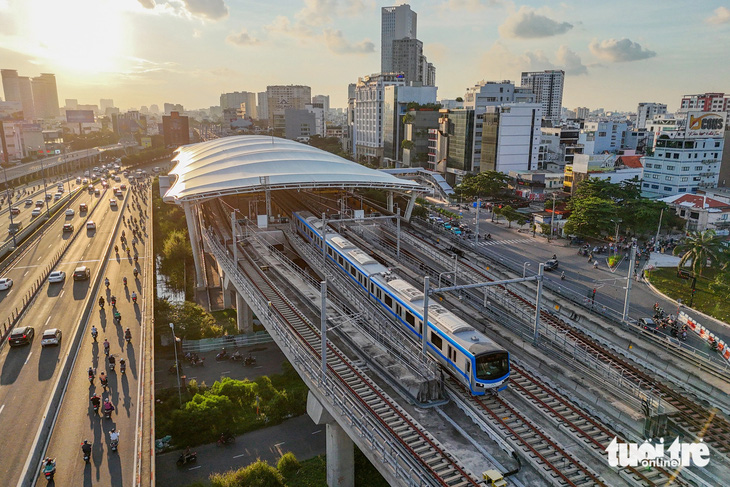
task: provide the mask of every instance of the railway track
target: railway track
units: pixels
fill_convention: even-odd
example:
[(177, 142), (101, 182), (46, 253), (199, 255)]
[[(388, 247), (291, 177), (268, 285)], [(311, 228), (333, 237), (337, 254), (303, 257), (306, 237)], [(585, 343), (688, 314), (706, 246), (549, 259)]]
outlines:
[[(621, 373), (624, 378), (643, 390), (659, 395), (662, 400), (677, 410), (668, 416), (679, 426), (695, 438), (703, 438), (705, 442), (727, 458), (730, 454), (730, 422), (713, 409), (708, 409), (690, 399), (648, 374), (632, 363), (599, 345), (581, 332), (544, 310), (541, 310), (541, 320), (573, 338), (584, 351), (598, 361)], [(479, 268), (464, 260), (460, 260), (458, 265), (467, 270), (478, 279), (490, 281), (494, 279)], [(511, 289), (499, 286), (523, 306), (534, 311), (535, 304)], [(435, 245), (410, 232), (401, 230), (423, 244), (440, 251)], [(382, 232), (389, 232), (388, 227), (382, 227)]]
[[(340, 384), (357, 398), (361, 406), (371, 413), (373, 420), (390, 433), (393, 440), (398, 443), (427, 474), (428, 484), (449, 487), (478, 486), (484, 485), (473, 476), (405, 411), (332, 344), (328, 342), (327, 368)], [(270, 309), (284, 320), (310, 354), (320, 360), (321, 343), (319, 330), (312, 326), (308, 319), (289, 301), (251, 260), (245, 247), (239, 247), (242, 256), (247, 258), (239, 260), (239, 268), (263, 297), (271, 303)]]

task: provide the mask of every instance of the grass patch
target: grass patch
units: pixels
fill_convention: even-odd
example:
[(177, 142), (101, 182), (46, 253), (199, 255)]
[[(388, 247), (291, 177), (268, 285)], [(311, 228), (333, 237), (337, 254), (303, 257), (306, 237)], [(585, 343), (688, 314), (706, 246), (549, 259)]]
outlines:
[[(725, 322), (730, 322), (730, 303), (718, 297), (709, 287), (715, 277), (717, 270), (709, 268), (703, 272), (703, 276), (696, 281), (696, 290), (692, 308)], [(655, 269), (649, 272), (649, 280), (660, 292), (675, 300), (681, 300), (684, 305), (688, 307), (692, 299), (692, 279), (682, 279), (677, 276), (677, 267)]]

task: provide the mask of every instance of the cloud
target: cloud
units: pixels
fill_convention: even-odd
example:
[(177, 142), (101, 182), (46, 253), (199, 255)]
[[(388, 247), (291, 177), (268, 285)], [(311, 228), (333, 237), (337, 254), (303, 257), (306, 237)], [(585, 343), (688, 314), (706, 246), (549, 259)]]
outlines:
[(217, 68), (210, 71), (210, 73), (216, 77), (223, 77), (228, 78), (241, 76), (241, 72), (225, 67), (220, 67), (222, 68)]
[(627, 38), (618, 40), (614, 39), (608, 39), (599, 43), (595, 38), (589, 45), (589, 49), (595, 56), (607, 61), (616, 62), (627, 62), (641, 60), (651, 58), (656, 56), (656, 52), (644, 48), (639, 44)]
[(333, 52), (339, 54), (346, 54), (350, 53), (361, 54), (372, 53), (375, 49), (374, 43), (367, 39), (354, 44), (345, 39), (341, 31), (340, 30), (324, 29), (323, 36), (328, 49)]
[(252, 37), (246, 30), (247, 29), (243, 29), (239, 32), (234, 34), (230, 34), (226, 39), (229, 43), (239, 46), (243, 46), (255, 44), (259, 42), (256, 38)]
[(149, 9), (154, 9), (156, 2), (155, 4), (155, 0), (138, 0), (138, 1), (144, 8)]
[(292, 22), (287, 16), (277, 16), (272, 22), (264, 27), (268, 32), (290, 35), (294, 37), (305, 38), (314, 36), (314, 31), (301, 22)]
[(447, 0), (438, 6), (450, 11), (465, 10), (474, 11), (479, 9), (501, 5), (503, 1), (499, 0)]
[(182, 0), (187, 10), (191, 15), (201, 17), (210, 20), (219, 20), (227, 17), (229, 12), (224, 0)]
[(538, 13), (530, 7), (522, 6), (517, 12), (508, 17), (505, 21), (499, 28), (500, 35), (504, 37), (519, 38), (527, 39), (548, 37), (562, 34), (573, 28), (573, 25), (566, 22), (558, 22)]
[(728, 23), (730, 22), (730, 10), (726, 7), (721, 6), (716, 9), (711, 16), (706, 18), (705, 22), (712, 25), (718, 25)]
[(563, 69), (567, 75), (583, 75), (588, 73), (587, 66), (583, 65), (580, 56), (565, 45), (561, 45), (557, 53), (557, 60), (560, 65), (562, 65)]

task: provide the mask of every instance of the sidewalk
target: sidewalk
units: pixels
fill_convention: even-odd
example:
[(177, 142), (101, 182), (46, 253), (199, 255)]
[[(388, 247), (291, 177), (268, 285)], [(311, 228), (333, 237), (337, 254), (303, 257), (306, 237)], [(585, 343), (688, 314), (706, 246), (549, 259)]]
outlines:
[(251, 432), (237, 437), (235, 444), (221, 447), (214, 443), (191, 449), (198, 452), (197, 462), (177, 468), (176, 462), (182, 451), (173, 451), (156, 456), (156, 477), (158, 486), (183, 486), (198, 480), (206, 480), (211, 473), (221, 472), (246, 466), (260, 458), (274, 467), (283, 453), (292, 452), (299, 461), (325, 454), (326, 445), (325, 426), (315, 425), (307, 414), (284, 421), (282, 424)]

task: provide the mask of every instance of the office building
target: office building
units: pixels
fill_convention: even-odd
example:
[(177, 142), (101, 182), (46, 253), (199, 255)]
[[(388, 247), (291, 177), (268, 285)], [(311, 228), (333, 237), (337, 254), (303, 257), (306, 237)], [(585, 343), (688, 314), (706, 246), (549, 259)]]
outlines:
[(316, 126), (316, 117), (315, 113), (306, 109), (303, 110), (287, 108), (284, 113), (285, 123), (285, 138), (296, 140), (305, 138), (307, 139), (315, 134)]
[(402, 73), (380, 73), (359, 78), (355, 90), (354, 116), (352, 142), (353, 152), (357, 160), (365, 159), (381, 161), (383, 157), (384, 144), (383, 139), (383, 124), (384, 114), (383, 105), (385, 89), (388, 86), (405, 86)]
[(681, 101), (679, 111), (682, 112), (690, 111), (690, 110), (707, 112), (712, 111), (730, 111), (730, 96), (726, 96), (725, 93), (705, 93), (703, 94), (684, 95)]
[[(436, 128), (438, 124), (437, 88), (426, 86), (410, 86), (393, 85), (384, 87), (382, 110), (383, 115), (382, 124), (383, 157), (396, 161), (402, 161), (401, 144), (404, 139), (404, 127), (407, 123), (412, 125), (416, 123), (420, 129), (424, 129), (423, 148), (427, 144), (425, 135), (428, 128)], [(431, 119), (426, 115), (416, 118), (416, 114), (420, 112), (419, 108), (433, 113), (433, 123), (429, 124), (426, 119)], [(409, 113), (409, 106), (414, 107), (413, 113)]]
[(393, 41), (406, 38), (413, 39), (417, 38), (417, 14), (411, 10), (409, 5), (399, 5), (401, 6), (382, 7), (381, 12), (381, 73), (389, 73), (394, 72), (392, 56), (393, 50)]
[(576, 107), (574, 110), (576, 119), (580, 119), (584, 120), (587, 119), (590, 113), (590, 109), (586, 107)]
[(244, 118), (250, 118), (257, 119), (257, 93), (249, 92), (239, 92), (225, 93), (220, 95), (220, 106), (222, 110), (230, 109), (243, 110)]
[(637, 111), (637, 115), (635, 127), (637, 128), (644, 129), (647, 127), (647, 122), (652, 120), (657, 116), (667, 114), (667, 105), (665, 104), (649, 102), (643, 102), (638, 104)]
[(4, 101), (12, 101), (21, 102), (19, 86), (17, 70), (3, 69), (0, 72), (2, 80), (4, 95)]
[(516, 87), (510, 80), (504, 80), (500, 82), (484, 80), (472, 87), (468, 88), (460, 105), (464, 108), (476, 109), (478, 107), (495, 106), (506, 103), (535, 103), (536, 97), (531, 90), (520, 87)]
[(257, 93), (257, 115), (259, 120), (269, 120), (267, 94), (265, 91)]
[(521, 85), (525, 88), (529, 88), (536, 97), (536, 102), (541, 104), (542, 108), (543, 118), (552, 122), (555, 127), (559, 122), (561, 117), (563, 92), (565, 72), (561, 70), (547, 70), (542, 72), (522, 72), (521, 77)]
[[(178, 112), (178, 114), (180, 114), (184, 113), (184, 109), (183, 105), (179, 104), (168, 103), (164, 103), (163, 108), (164, 106), (164, 113), (167, 115), (171, 115), (173, 111)], [(153, 107), (155, 106), (154, 104)]]
[(177, 147), (191, 143), (190, 142), (188, 116), (181, 116), (179, 112), (173, 111), (168, 115), (164, 115), (162, 118), (162, 123), (164, 142), (166, 147)]
[(35, 111), (32, 88), (30, 78), (18, 76), (17, 71), (4, 69), (0, 71), (2, 79), (5, 101), (19, 102), (21, 104), (24, 120), (31, 120), (35, 118)]
[(628, 125), (626, 122), (603, 121), (599, 122), (585, 122), (577, 143), (583, 145), (583, 154), (617, 153), (624, 148)]
[(489, 106), (475, 110), (475, 120), (473, 164), (475, 172), (478, 160), (479, 172), (496, 171), (507, 174), (511, 171), (530, 171), (538, 168), (538, 161), (541, 133), (541, 105), (536, 103), (510, 103), (497, 106)]
[(312, 130), (312, 135), (318, 135), (324, 138), (326, 131), (326, 125), (325, 112), (324, 107), (322, 103), (313, 103), (315, 102), (305, 105), (305, 110), (314, 115), (315, 122), (313, 132)]
[(102, 114), (106, 115), (110, 115), (112, 113), (108, 110), (114, 107), (114, 103), (113, 99), (100, 99), (100, 102), (99, 107)]
[(269, 124), (276, 133), (285, 134), (285, 113), (286, 109), (291, 109), (304, 110), (306, 104), (311, 103), (311, 87), (302, 85), (272, 85), (267, 87), (267, 99)]
[(312, 97), (311, 101), (313, 105), (320, 105), (327, 114), (330, 110), (330, 95), (316, 95)]
[(32, 78), (31, 83), (34, 109), (35, 113), (35, 117), (45, 119), (51, 119), (59, 117), (59, 104), (56, 83), (55, 75), (48, 73), (42, 73), (39, 77)]

